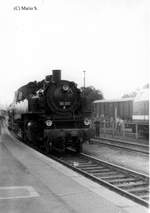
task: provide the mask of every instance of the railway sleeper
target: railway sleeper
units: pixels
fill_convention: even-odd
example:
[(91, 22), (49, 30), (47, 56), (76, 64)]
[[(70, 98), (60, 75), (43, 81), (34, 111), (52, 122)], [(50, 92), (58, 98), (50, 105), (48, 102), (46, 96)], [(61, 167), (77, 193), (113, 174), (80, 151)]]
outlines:
[(128, 183), (128, 186), (126, 183), (116, 184), (118, 187), (123, 188), (129, 188), (134, 187), (138, 186), (136, 187), (143, 185), (143, 181), (140, 181), (136, 182), (132, 182)]
[(73, 159), (67, 161), (72, 164), (73, 163), (75, 162), (82, 165), (82, 164), (85, 165), (83, 164), (87, 165), (87, 162), (81, 162), (76, 159), (72, 160)]
[(76, 159), (74, 160), (81, 164), (88, 164), (91, 163), (89, 164), (93, 163), (91, 161), (87, 162), (86, 160), (78, 160)]
[(148, 186), (140, 186), (142, 187), (138, 187), (130, 189), (126, 189), (128, 192), (133, 193), (137, 193), (144, 192), (148, 193), (149, 191)]
[(143, 196), (148, 196), (149, 194), (149, 192), (147, 191), (139, 191), (135, 192), (128, 192), (135, 195), (136, 196), (141, 198), (141, 200)]
[(101, 169), (104, 168), (97, 165), (91, 165), (83, 166), (79, 165), (78, 168), (99, 168)]
[(98, 168), (96, 169), (82, 169), (82, 170), (87, 172), (90, 173), (99, 173), (104, 172), (108, 172), (110, 171), (106, 169), (100, 170)]
[(149, 200), (149, 194), (145, 195), (141, 195), (140, 198), (144, 200)]
[(79, 169), (89, 171), (89, 172), (92, 171), (90, 172), (95, 171), (100, 171), (102, 169), (104, 168), (98, 167), (91, 167), (93, 168), (85, 167), (87, 168), (84, 167), (80, 168), (82, 167), (78, 167)]
[(93, 165), (92, 162), (87, 162), (81, 163), (83, 162), (78, 161), (79, 165), (82, 166), (86, 166)]
[(129, 184), (127, 183), (135, 181), (134, 178), (128, 177), (130, 178), (122, 178), (114, 180), (110, 180), (109, 183), (116, 185), (115, 184), (117, 185), (117, 182), (119, 184), (120, 183), (124, 183)]
[(66, 161), (67, 161), (68, 164), (73, 165), (75, 163), (79, 165), (81, 164), (76, 160), (69, 160), (61, 158), (60, 157), (61, 160)]
[(114, 175), (116, 174), (112, 175), (103, 176), (102, 179), (107, 180), (107, 181), (119, 178), (125, 178), (125, 176), (121, 174), (116, 175), (118, 174)]
[(114, 171), (109, 171), (111, 172), (107, 172), (97, 173), (96, 176), (99, 177), (104, 177), (110, 175), (114, 175), (118, 174)]
[(83, 170), (87, 169), (85, 170), (89, 171), (97, 170), (102, 171), (110, 171), (108, 169), (101, 167), (95, 166), (93, 167), (82, 167)]

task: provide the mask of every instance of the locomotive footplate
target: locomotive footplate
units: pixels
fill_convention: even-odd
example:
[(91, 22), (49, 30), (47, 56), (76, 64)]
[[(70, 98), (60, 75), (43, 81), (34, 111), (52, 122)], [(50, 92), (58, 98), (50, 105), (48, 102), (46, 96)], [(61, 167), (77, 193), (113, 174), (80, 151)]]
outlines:
[(70, 128), (66, 129), (67, 128), (63, 129), (45, 129), (44, 132), (44, 136), (46, 143), (46, 150), (47, 148), (48, 152), (54, 150), (52, 149), (59, 151), (64, 151), (65, 153), (66, 148), (70, 147), (73, 148), (77, 152), (81, 152), (82, 150), (82, 145), (85, 141), (90, 139), (90, 135), (89, 131), (91, 131), (87, 128), (86, 128), (78, 129), (80, 128), (68, 129)]
[(89, 134), (88, 134), (90, 130), (87, 128), (80, 129), (76, 128), (75, 129), (71, 129), (67, 128), (69, 129), (45, 129), (44, 132), (44, 137), (47, 138), (55, 139), (61, 137), (65, 138), (72, 137), (78, 137), (83, 139), (83, 141), (86, 136), (87, 138)]

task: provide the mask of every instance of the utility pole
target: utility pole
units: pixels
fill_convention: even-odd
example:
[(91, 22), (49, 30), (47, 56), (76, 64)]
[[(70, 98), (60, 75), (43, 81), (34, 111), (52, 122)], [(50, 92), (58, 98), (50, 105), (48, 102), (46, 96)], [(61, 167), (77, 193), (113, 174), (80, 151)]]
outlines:
[(87, 71), (83, 71), (84, 75), (84, 80), (83, 78), (84, 82), (84, 90), (85, 88), (85, 72)]

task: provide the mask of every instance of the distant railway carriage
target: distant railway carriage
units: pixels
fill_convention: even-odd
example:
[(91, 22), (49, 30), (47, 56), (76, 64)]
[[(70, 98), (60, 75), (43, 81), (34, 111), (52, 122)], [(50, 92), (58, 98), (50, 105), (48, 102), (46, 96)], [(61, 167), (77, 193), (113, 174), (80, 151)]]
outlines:
[(106, 120), (110, 121), (111, 118), (115, 119), (120, 118), (126, 121), (130, 121), (131, 123), (138, 124), (138, 130), (146, 135), (149, 135), (149, 91), (148, 89), (144, 89), (139, 92), (135, 98), (125, 98), (113, 100), (97, 100), (93, 102), (92, 108), (92, 112), (93, 118), (100, 118), (102, 115)]
[(93, 112), (93, 116), (96, 117), (101, 117), (99, 116), (104, 115), (105, 119), (108, 119), (108, 121), (111, 117), (115, 119), (116, 118), (122, 118), (124, 120), (130, 120), (132, 119), (133, 111), (133, 98), (127, 98), (129, 99), (125, 99), (107, 100), (98, 100), (93, 102), (93, 107), (92, 105)]
[(148, 122), (149, 120), (149, 90), (147, 89), (143, 89), (145, 90), (142, 90), (138, 93), (133, 102), (133, 114), (132, 119), (138, 121), (144, 122)]

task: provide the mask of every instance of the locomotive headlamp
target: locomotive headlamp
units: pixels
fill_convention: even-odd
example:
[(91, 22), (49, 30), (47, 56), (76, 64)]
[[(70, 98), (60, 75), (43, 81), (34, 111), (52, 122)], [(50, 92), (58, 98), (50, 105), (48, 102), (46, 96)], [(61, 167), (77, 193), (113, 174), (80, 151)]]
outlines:
[(90, 120), (87, 118), (85, 118), (84, 121), (84, 125), (87, 125), (85, 126), (90, 125)]
[(69, 90), (69, 86), (67, 85), (63, 85), (63, 89), (64, 91), (68, 91)]
[(45, 123), (47, 127), (48, 125), (48, 127), (52, 126), (52, 121), (50, 120), (46, 120)]
[(29, 121), (27, 124), (27, 125), (29, 128), (32, 124), (33, 123)]

